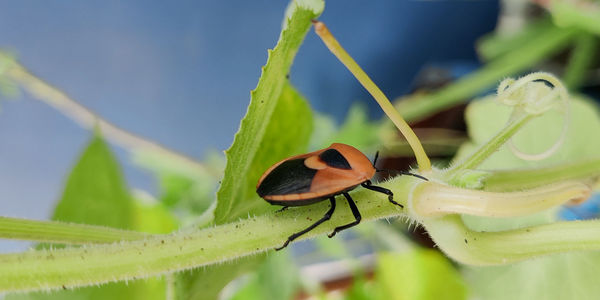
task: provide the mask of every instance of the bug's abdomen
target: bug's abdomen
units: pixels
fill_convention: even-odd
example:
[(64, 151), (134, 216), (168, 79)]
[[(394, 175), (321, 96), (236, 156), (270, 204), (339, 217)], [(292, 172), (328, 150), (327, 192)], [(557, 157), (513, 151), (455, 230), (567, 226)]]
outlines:
[(263, 197), (273, 195), (279, 195), (298, 194), (305, 193), (310, 191), (312, 182), (317, 170), (311, 169), (305, 166), (304, 162), (305, 158), (299, 158), (286, 161), (282, 163), (274, 169), (265, 177), (257, 188), (257, 192), (260, 197)]

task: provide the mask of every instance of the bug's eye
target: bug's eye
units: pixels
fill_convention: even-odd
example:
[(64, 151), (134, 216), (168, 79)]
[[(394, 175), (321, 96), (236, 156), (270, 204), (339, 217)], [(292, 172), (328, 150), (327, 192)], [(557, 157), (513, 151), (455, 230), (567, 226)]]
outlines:
[(320, 154), (319, 157), (321, 160), (329, 166), (334, 168), (343, 169), (351, 169), (351, 167), (347, 160), (345, 158), (340, 152), (335, 149), (328, 149)]

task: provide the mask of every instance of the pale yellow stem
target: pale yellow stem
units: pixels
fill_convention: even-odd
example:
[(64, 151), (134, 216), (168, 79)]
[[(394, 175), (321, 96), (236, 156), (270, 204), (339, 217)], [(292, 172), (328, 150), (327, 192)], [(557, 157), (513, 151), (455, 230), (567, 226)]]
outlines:
[(592, 190), (588, 185), (575, 181), (567, 181), (524, 191), (500, 193), (463, 189), (432, 182), (423, 182), (415, 189), (412, 202), (408, 204), (410, 209), (420, 217), (430, 217), (456, 213), (492, 217), (510, 217), (530, 214), (548, 209), (568, 202), (577, 203), (588, 198)]
[(335, 38), (328, 29), (325, 24), (319, 21), (314, 21), (315, 31), (329, 49), (346, 67), (369, 93), (373, 96), (386, 114), (401, 132), (404, 136), (411, 147), (414, 153), (421, 172), (427, 172), (431, 170), (431, 163), (419, 140), (411, 128), (396, 110), (389, 100), (364, 71), (344, 49)]

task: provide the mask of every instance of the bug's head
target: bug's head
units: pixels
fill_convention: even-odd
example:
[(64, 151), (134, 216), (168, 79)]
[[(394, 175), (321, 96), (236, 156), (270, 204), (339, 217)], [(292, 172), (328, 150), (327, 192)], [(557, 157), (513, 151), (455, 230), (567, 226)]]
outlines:
[(411, 173), (406, 171), (402, 171), (385, 169), (380, 169), (376, 167), (376, 165), (379, 155), (379, 151), (377, 151), (374, 158), (373, 162), (373, 166), (378, 174), (380, 172), (394, 173), (402, 175), (408, 175), (412, 176), (428, 181), (428, 179), (427, 178), (417, 174)]

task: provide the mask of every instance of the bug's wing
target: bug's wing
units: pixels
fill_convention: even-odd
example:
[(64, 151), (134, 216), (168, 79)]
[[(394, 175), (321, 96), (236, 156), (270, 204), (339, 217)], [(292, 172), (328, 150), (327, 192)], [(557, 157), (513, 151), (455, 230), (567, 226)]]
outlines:
[(286, 160), (270, 171), (263, 179), (257, 187), (257, 192), (261, 197), (275, 195), (283, 195), (304, 193), (310, 191), (312, 181), (317, 171), (309, 168), (304, 165), (304, 158)]

